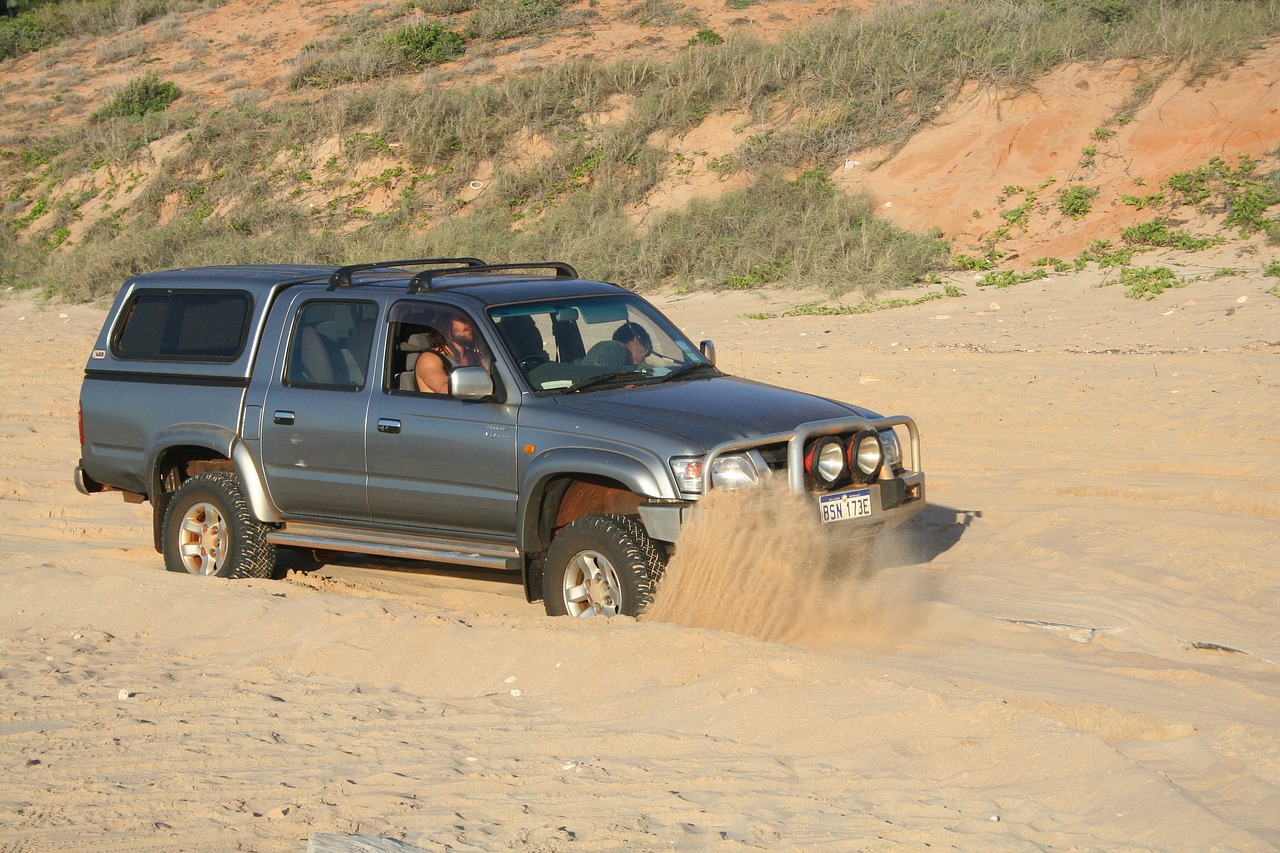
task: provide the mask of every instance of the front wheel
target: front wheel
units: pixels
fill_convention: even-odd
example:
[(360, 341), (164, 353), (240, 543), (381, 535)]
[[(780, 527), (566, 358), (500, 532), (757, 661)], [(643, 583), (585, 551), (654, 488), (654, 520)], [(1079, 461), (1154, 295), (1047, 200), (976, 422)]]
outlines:
[(637, 518), (618, 515), (595, 515), (578, 519), (558, 531), (548, 550), (544, 566), (544, 605), (548, 615), (581, 617), (622, 615), (638, 616), (651, 601), (656, 584), (665, 565), (665, 556), (660, 547), (650, 539)]
[(178, 488), (169, 502), (163, 523), (162, 546), (166, 568), (170, 571), (226, 578), (266, 578), (272, 576), (275, 560), (275, 547), (267, 541), (265, 527), (253, 518), (235, 475), (224, 472), (207, 472), (190, 478)]

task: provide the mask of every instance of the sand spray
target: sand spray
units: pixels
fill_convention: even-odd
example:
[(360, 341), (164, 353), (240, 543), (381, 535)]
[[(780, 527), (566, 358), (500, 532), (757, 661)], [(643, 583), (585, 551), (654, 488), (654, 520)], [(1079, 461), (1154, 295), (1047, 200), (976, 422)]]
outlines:
[(782, 482), (756, 489), (713, 492), (698, 503), (643, 619), (735, 632), (763, 640), (808, 645), (887, 641), (911, 631), (923, 616), (922, 593), (918, 574), (900, 565), (910, 544), (892, 532), (854, 541), (835, 525), (822, 523), (812, 497), (790, 493)]

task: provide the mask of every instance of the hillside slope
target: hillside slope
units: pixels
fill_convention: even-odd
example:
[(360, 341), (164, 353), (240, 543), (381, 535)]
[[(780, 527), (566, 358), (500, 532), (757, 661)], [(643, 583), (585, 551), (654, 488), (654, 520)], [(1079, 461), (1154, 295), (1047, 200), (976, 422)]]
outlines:
[[(574, 105), (580, 131), (547, 130), (546, 121), (532, 115), (518, 134), (491, 144), (492, 154), (432, 163), (397, 139), (387, 102), (421, 87), (494, 88), (558, 67), (568, 76), (585, 63), (634, 61), (633, 73), (644, 76), (689, 50), (690, 33), (711, 31), (769, 42), (850, 8), (831, 2), (640, 4), (610, 0), (570, 7), (555, 31), (500, 42), (426, 74), (318, 91), (297, 86), (300, 65), (351, 36), (353, 21), (380, 20), (392, 14), (351, 0), (262, 4), (234, 0), (214, 8), (167, 16), (128, 32), (67, 43), (2, 63), (0, 191), (8, 198), (3, 215), (24, 244), (67, 250), (137, 226), (162, 226), (179, 220), (210, 221), (246, 234), (264, 229), (240, 218), (246, 208), (267, 209), (266, 220), (294, 217), (314, 231), (351, 233), (370, 223), (393, 221), (401, 234), (424, 233), (477, 210), (511, 209), (511, 228), (521, 231), (582, 186), (603, 180), (594, 167), (637, 105), (635, 96), (616, 94)], [(1245, 177), (1271, 189), (1262, 213), (1280, 193), (1276, 172), (1280, 137), (1280, 41), (1260, 42), (1244, 61), (1188, 81), (1187, 69), (1149, 61), (1068, 64), (1019, 87), (968, 83), (925, 116), (907, 115), (911, 137), (820, 159), (833, 185), (852, 193), (868, 191), (875, 213), (912, 232), (941, 234), (955, 252), (1017, 265), (1076, 256), (1100, 240), (1120, 243), (1121, 229), (1157, 218), (1197, 236), (1230, 237), (1259, 228), (1228, 227), (1232, 199), (1219, 192), (1190, 204), (1160, 188), (1163, 182), (1221, 159), (1216, 188)], [(635, 169), (652, 171), (624, 212), (631, 225), (646, 228), (695, 199), (709, 200), (753, 186), (753, 172), (731, 166), (755, 143), (827, 120), (805, 106), (765, 101), (757, 109), (713, 111), (692, 127), (650, 132), (644, 143), (660, 153)], [(88, 132), (94, 111), (143, 72), (176, 84), (196, 119)], [(292, 143), (246, 152), (246, 162), (222, 162), (209, 153), (209, 136), (225, 135), (218, 116), (238, 109), (246, 150), (297, 119), (277, 119), (273, 131), (254, 131), (254, 114), (309, 109), (311, 126)], [(50, 166), (71, 136), (85, 149), (73, 166)], [(926, 100), (901, 91), (895, 96), (907, 113)], [(353, 91), (378, 101), (376, 107), (352, 108)]]

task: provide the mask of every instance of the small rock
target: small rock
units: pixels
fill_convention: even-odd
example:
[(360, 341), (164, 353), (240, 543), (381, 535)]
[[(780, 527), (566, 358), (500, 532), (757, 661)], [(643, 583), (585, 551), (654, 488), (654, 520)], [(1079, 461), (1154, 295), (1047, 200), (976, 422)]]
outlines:
[(131, 698), (137, 694), (127, 689), (121, 689), (118, 694), (118, 700), (126, 700)]

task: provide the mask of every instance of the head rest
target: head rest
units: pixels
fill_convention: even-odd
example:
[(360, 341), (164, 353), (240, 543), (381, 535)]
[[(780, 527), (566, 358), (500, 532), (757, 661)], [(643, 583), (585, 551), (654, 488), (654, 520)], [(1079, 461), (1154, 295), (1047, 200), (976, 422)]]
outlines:
[(442, 335), (437, 331), (432, 330), (413, 334), (405, 341), (398, 344), (398, 349), (402, 352), (423, 352), (444, 345), (445, 341)]

